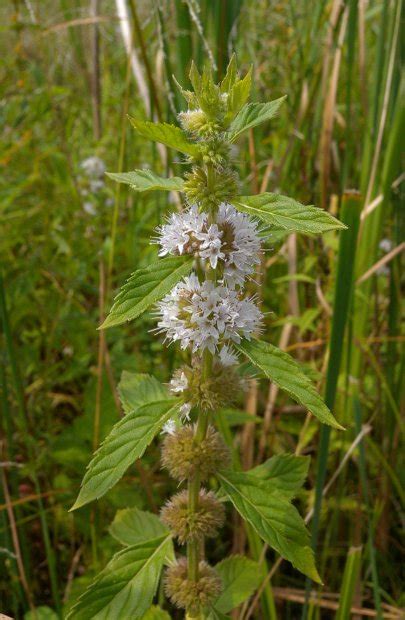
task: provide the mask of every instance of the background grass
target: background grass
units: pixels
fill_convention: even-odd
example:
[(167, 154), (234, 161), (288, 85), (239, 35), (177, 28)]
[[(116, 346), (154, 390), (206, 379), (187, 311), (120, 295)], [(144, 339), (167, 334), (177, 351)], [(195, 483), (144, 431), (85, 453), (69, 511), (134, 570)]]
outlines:
[[(301, 511), (309, 516), (324, 586), (316, 594), (300, 575), (267, 551), (263, 592), (238, 611), (238, 618), (358, 618), (365, 614), (396, 619), (404, 602), (400, 536), (403, 507), (400, 406), (403, 370), (400, 293), (401, 244), (403, 240), (402, 180), (400, 150), (404, 130), (403, 83), (401, 64), (401, 0), (254, 0), (184, 0), (138, 1), (27, 0), (1, 3), (1, 21), (0, 286), (1, 493), (0, 506), (0, 611), (16, 618), (34, 618), (34, 607), (47, 606), (58, 614), (72, 603), (116, 548), (107, 531), (116, 510), (130, 505), (157, 511), (171, 490), (167, 475), (160, 468), (157, 444), (98, 505), (68, 514), (90, 455), (120, 415), (115, 388), (123, 369), (152, 373), (167, 382), (178, 355), (149, 333), (154, 323), (149, 315), (128, 326), (95, 332), (117, 289), (134, 269), (147, 263), (157, 250), (148, 241), (167, 209), (177, 208), (173, 196), (135, 195), (103, 178), (101, 184), (88, 179), (81, 164), (89, 155), (101, 158), (109, 171), (151, 168), (161, 173), (182, 173), (184, 166), (177, 156), (137, 138), (125, 115), (171, 121), (182, 104), (171, 75), (185, 86), (191, 58), (200, 66), (208, 59), (220, 78), (234, 49), (242, 70), (254, 65), (254, 102), (289, 95), (277, 119), (255, 130), (238, 146), (237, 157), (243, 192), (278, 191), (331, 211), (351, 223), (347, 234), (330, 233), (321, 238), (271, 237), (260, 275), (268, 338), (304, 362), (320, 387), (334, 408), (335, 415), (348, 431), (328, 433), (265, 380), (252, 387), (240, 409), (263, 418), (263, 422), (236, 425), (234, 445), (245, 467), (276, 452), (297, 451), (312, 456), (308, 485), (298, 500)], [(209, 551), (214, 561), (233, 551), (261, 554), (235, 517)], [(118, 17), (125, 8), (130, 39), (125, 42)], [(54, 617), (42, 607), (36, 617)]]

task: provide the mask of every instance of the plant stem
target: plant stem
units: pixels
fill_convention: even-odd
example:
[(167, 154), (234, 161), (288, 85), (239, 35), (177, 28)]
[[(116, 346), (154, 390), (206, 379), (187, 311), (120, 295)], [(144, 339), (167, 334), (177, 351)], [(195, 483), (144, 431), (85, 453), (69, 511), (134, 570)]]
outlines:
[[(198, 568), (200, 557), (200, 542), (195, 540), (188, 542), (187, 546), (188, 566), (188, 576), (190, 580), (197, 581), (199, 577), (198, 572)], [(200, 476), (198, 471), (189, 481), (188, 486), (188, 493), (189, 511), (191, 514), (196, 512), (198, 508), (198, 504), (200, 488)], [(198, 415), (197, 423), (194, 440), (197, 445), (205, 438), (208, 426), (209, 416), (206, 411), (200, 409)], [(211, 374), (212, 370), (212, 353), (205, 351), (203, 357), (203, 380)]]

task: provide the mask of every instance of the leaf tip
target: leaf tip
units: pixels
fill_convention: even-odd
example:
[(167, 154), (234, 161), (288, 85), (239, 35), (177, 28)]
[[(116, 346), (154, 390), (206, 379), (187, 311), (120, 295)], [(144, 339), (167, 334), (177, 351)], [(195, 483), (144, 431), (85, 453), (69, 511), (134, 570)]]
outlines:
[(69, 508), (68, 512), (72, 512), (80, 508), (84, 505), (83, 502), (80, 501), (80, 493), (78, 497), (76, 500), (73, 505)]

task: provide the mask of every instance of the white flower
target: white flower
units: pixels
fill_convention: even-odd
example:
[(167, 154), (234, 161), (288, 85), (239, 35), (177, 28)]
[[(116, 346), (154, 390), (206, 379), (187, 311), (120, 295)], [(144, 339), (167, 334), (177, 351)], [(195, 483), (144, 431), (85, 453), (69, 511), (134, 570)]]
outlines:
[(222, 366), (228, 367), (236, 365), (238, 362), (238, 357), (237, 355), (228, 345), (224, 345), (221, 349), (219, 353), (220, 363), (221, 361)]
[(103, 176), (106, 170), (105, 164), (103, 160), (96, 156), (91, 156), (81, 162), (80, 166), (88, 177), (97, 179)]
[(159, 255), (164, 256), (168, 254), (192, 254), (208, 261), (214, 270), (219, 266), (222, 270), (224, 282), (232, 288), (236, 285), (242, 285), (246, 277), (253, 273), (255, 265), (260, 262), (259, 257), (261, 243), (256, 222), (250, 219), (246, 214), (240, 213), (230, 204), (222, 203), (219, 208), (215, 223), (211, 223), (208, 213), (203, 212), (199, 213), (195, 205), (183, 213), (171, 215), (167, 224), (159, 228), (157, 242), (161, 247)]
[(247, 298), (243, 299), (238, 291), (231, 289), (223, 285), (216, 286), (212, 281), (206, 280), (201, 285), (196, 275), (192, 274), (177, 285), (158, 305), (160, 319), (158, 323), (157, 331), (166, 333), (166, 339), (172, 342), (179, 342), (183, 350), (190, 346), (193, 352), (200, 351), (207, 349), (213, 353), (217, 350), (218, 346), (228, 341), (239, 342), (242, 337), (249, 338), (260, 326), (262, 315), (252, 299)]
[(188, 386), (188, 381), (186, 376), (184, 372), (182, 370), (181, 374), (173, 377), (170, 382), (170, 391), (174, 393), (180, 393), (186, 390)]
[(174, 419), (170, 419), (163, 425), (162, 429), (161, 434), (167, 434), (174, 435), (176, 431), (177, 427), (176, 423)]
[(186, 421), (190, 421), (190, 417), (191, 405), (190, 403), (184, 403), (180, 408), (179, 414), (182, 422)]
[(247, 215), (239, 212), (231, 205), (227, 203), (222, 203), (219, 208), (216, 220), (219, 229), (223, 231), (224, 242), (229, 239), (224, 250), (226, 256), (225, 260), (224, 279), (229, 286), (242, 285), (245, 278), (253, 273), (255, 265), (261, 261), (259, 257), (261, 245), (257, 223)]
[(384, 252), (387, 253), (392, 249), (393, 245), (391, 240), (389, 239), (382, 239), (379, 244), (379, 248)]
[(100, 179), (95, 179), (90, 181), (90, 190), (92, 193), (96, 193), (103, 189), (105, 185), (104, 181)]
[(97, 211), (96, 207), (92, 202), (88, 201), (87, 201), (83, 203), (83, 210), (88, 214), (93, 216), (96, 215)]
[(202, 232), (206, 228), (207, 220), (207, 214), (203, 213), (199, 215), (197, 206), (193, 205), (189, 210), (182, 213), (174, 213), (168, 219), (168, 223), (158, 228), (158, 237), (157, 242), (162, 246), (158, 256), (164, 256), (168, 254), (174, 254), (195, 253), (199, 248), (200, 243), (195, 236)]

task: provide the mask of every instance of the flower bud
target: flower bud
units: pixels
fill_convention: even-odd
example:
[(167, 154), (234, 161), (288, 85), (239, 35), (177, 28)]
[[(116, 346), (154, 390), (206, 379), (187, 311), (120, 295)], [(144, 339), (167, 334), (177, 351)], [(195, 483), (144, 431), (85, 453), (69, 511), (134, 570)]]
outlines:
[(184, 185), (184, 191), (190, 204), (195, 203), (199, 204), (203, 208), (211, 209), (217, 207), (222, 202), (232, 202), (232, 198), (238, 194), (238, 178), (236, 173), (226, 168), (217, 169), (213, 174), (213, 179), (209, 185), (206, 171), (202, 168), (198, 167), (194, 167), (191, 173), (186, 174), (186, 179)]
[(186, 558), (181, 558), (177, 563), (167, 569), (165, 577), (165, 590), (166, 594), (177, 607), (185, 609), (191, 613), (198, 613), (199, 610), (213, 603), (221, 592), (222, 586), (221, 579), (213, 568), (203, 561), (199, 562), (199, 577), (197, 582), (189, 579), (187, 573), (187, 562)]
[(213, 492), (202, 489), (199, 493), (197, 508), (191, 512), (188, 500), (188, 494), (187, 490), (181, 491), (165, 504), (161, 512), (161, 520), (171, 531), (173, 536), (177, 537), (180, 544), (192, 541), (199, 541), (206, 537), (211, 538), (216, 536), (219, 528), (223, 525), (225, 514), (225, 510), (223, 504), (217, 500)]
[(182, 481), (186, 479), (192, 479), (198, 471), (201, 481), (207, 480), (206, 479), (220, 468), (226, 468), (230, 461), (230, 452), (218, 432), (216, 432), (212, 426), (209, 426), (205, 437), (198, 445), (194, 440), (194, 426), (188, 425), (175, 430), (173, 434), (169, 434), (165, 437), (162, 448), (162, 464), (167, 469), (172, 477), (177, 480)]
[(180, 112), (178, 116), (180, 123), (185, 130), (196, 135), (196, 137), (209, 137), (216, 136), (222, 129), (220, 124), (210, 119), (208, 119), (204, 111), (200, 109), (195, 109), (193, 110), (189, 110), (185, 112)]

